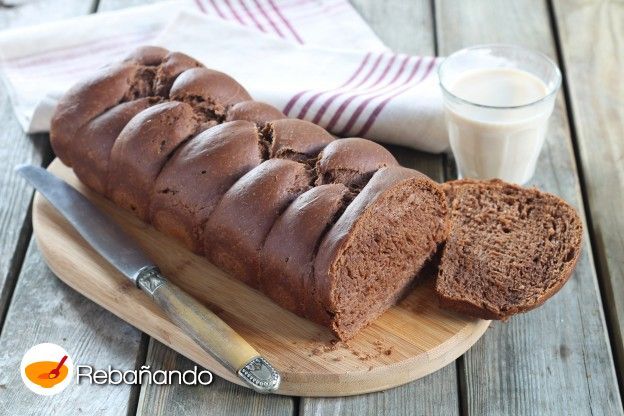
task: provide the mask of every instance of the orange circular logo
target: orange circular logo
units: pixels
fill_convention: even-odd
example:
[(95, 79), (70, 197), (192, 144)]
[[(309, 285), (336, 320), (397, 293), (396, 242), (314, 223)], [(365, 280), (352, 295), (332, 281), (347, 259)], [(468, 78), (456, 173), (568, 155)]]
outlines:
[(72, 360), (64, 349), (56, 344), (48, 343), (42, 343), (35, 346), (28, 350), (22, 359), (20, 369), (22, 379), (25, 385), (32, 391), (37, 394), (48, 396), (57, 394), (64, 390), (70, 383), (73, 375), (74, 366)]

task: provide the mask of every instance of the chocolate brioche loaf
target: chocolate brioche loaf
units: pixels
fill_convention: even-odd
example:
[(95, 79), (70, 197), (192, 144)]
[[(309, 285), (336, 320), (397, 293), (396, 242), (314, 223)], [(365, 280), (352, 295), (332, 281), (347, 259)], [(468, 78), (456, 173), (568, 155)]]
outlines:
[(447, 205), (440, 186), (417, 171), (400, 167), (390, 153), (372, 141), (356, 138), (334, 140), (324, 129), (305, 121), (287, 118), (271, 105), (253, 101), (243, 87), (227, 75), (206, 68), (188, 56), (154, 47), (141, 48), (119, 64), (112, 65), (72, 88), (60, 102), (51, 127), (51, 143), (57, 155), (85, 184), (169, 235), (175, 237), (196, 253), (202, 254), (230, 274), (265, 293), (283, 307), (330, 328), (341, 340), (350, 338), (395, 303), (448, 234)]

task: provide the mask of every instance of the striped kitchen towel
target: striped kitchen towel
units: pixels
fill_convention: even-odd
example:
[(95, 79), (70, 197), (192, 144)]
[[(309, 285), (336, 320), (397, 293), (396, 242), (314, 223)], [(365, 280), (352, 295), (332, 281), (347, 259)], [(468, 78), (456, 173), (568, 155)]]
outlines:
[(359, 136), (433, 152), (443, 151), (448, 147), (436, 74), (437, 59), (429, 57), (415, 57), (390, 53), (346, 0), (191, 0), (179, 2), (168, 2), (82, 17), (35, 27), (0, 32), (0, 50), (2, 54), (2, 76), (8, 89), (19, 121), (27, 132), (47, 131), (58, 98), (78, 79), (106, 63), (120, 59), (136, 46), (143, 44), (158, 44), (173, 50), (180, 50), (197, 58), (209, 67), (227, 72), (242, 83), (256, 99), (272, 103), (290, 116), (310, 120), (341, 136)]
[(375, 52), (324, 48), (298, 44), (271, 37), (250, 36), (249, 31), (237, 26), (196, 14), (182, 12), (154, 42), (159, 45), (182, 51), (202, 61), (209, 67), (226, 72), (243, 84), (255, 99), (271, 103), (289, 116), (309, 120), (342, 137), (356, 136), (369, 138), (382, 142), (401, 145), (436, 153), (446, 150), (448, 143), (443, 120), (443, 108), (436, 75), (438, 58), (411, 56), (384, 51)]

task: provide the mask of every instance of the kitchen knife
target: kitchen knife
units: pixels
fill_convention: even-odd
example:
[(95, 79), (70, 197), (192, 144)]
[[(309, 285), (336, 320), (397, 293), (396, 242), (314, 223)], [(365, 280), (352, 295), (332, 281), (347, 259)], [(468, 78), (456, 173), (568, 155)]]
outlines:
[(111, 219), (75, 189), (43, 168), (31, 165), (22, 165), (15, 170), (23, 176), (58, 210), (92, 247), (127, 278), (158, 304), (168, 317), (200, 345), (203, 349), (255, 390), (262, 393), (274, 392), (279, 386), (281, 379), (279, 373), (250, 345), (246, 341), (215, 314), (165, 278), (154, 263), (132, 239)]

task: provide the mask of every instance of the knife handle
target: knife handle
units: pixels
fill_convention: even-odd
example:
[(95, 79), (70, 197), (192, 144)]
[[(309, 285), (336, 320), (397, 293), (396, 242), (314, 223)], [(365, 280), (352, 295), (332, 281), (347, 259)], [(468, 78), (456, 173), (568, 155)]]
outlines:
[(175, 285), (167, 280), (155, 266), (150, 266), (141, 270), (137, 276), (137, 286), (149, 295), (162, 309), (171, 320), (182, 329), (204, 350), (216, 359), (227, 368), (234, 372), (253, 389), (262, 393), (268, 393), (276, 390), (280, 383), (280, 375), (262, 356), (236, 332), (215, 314)]

